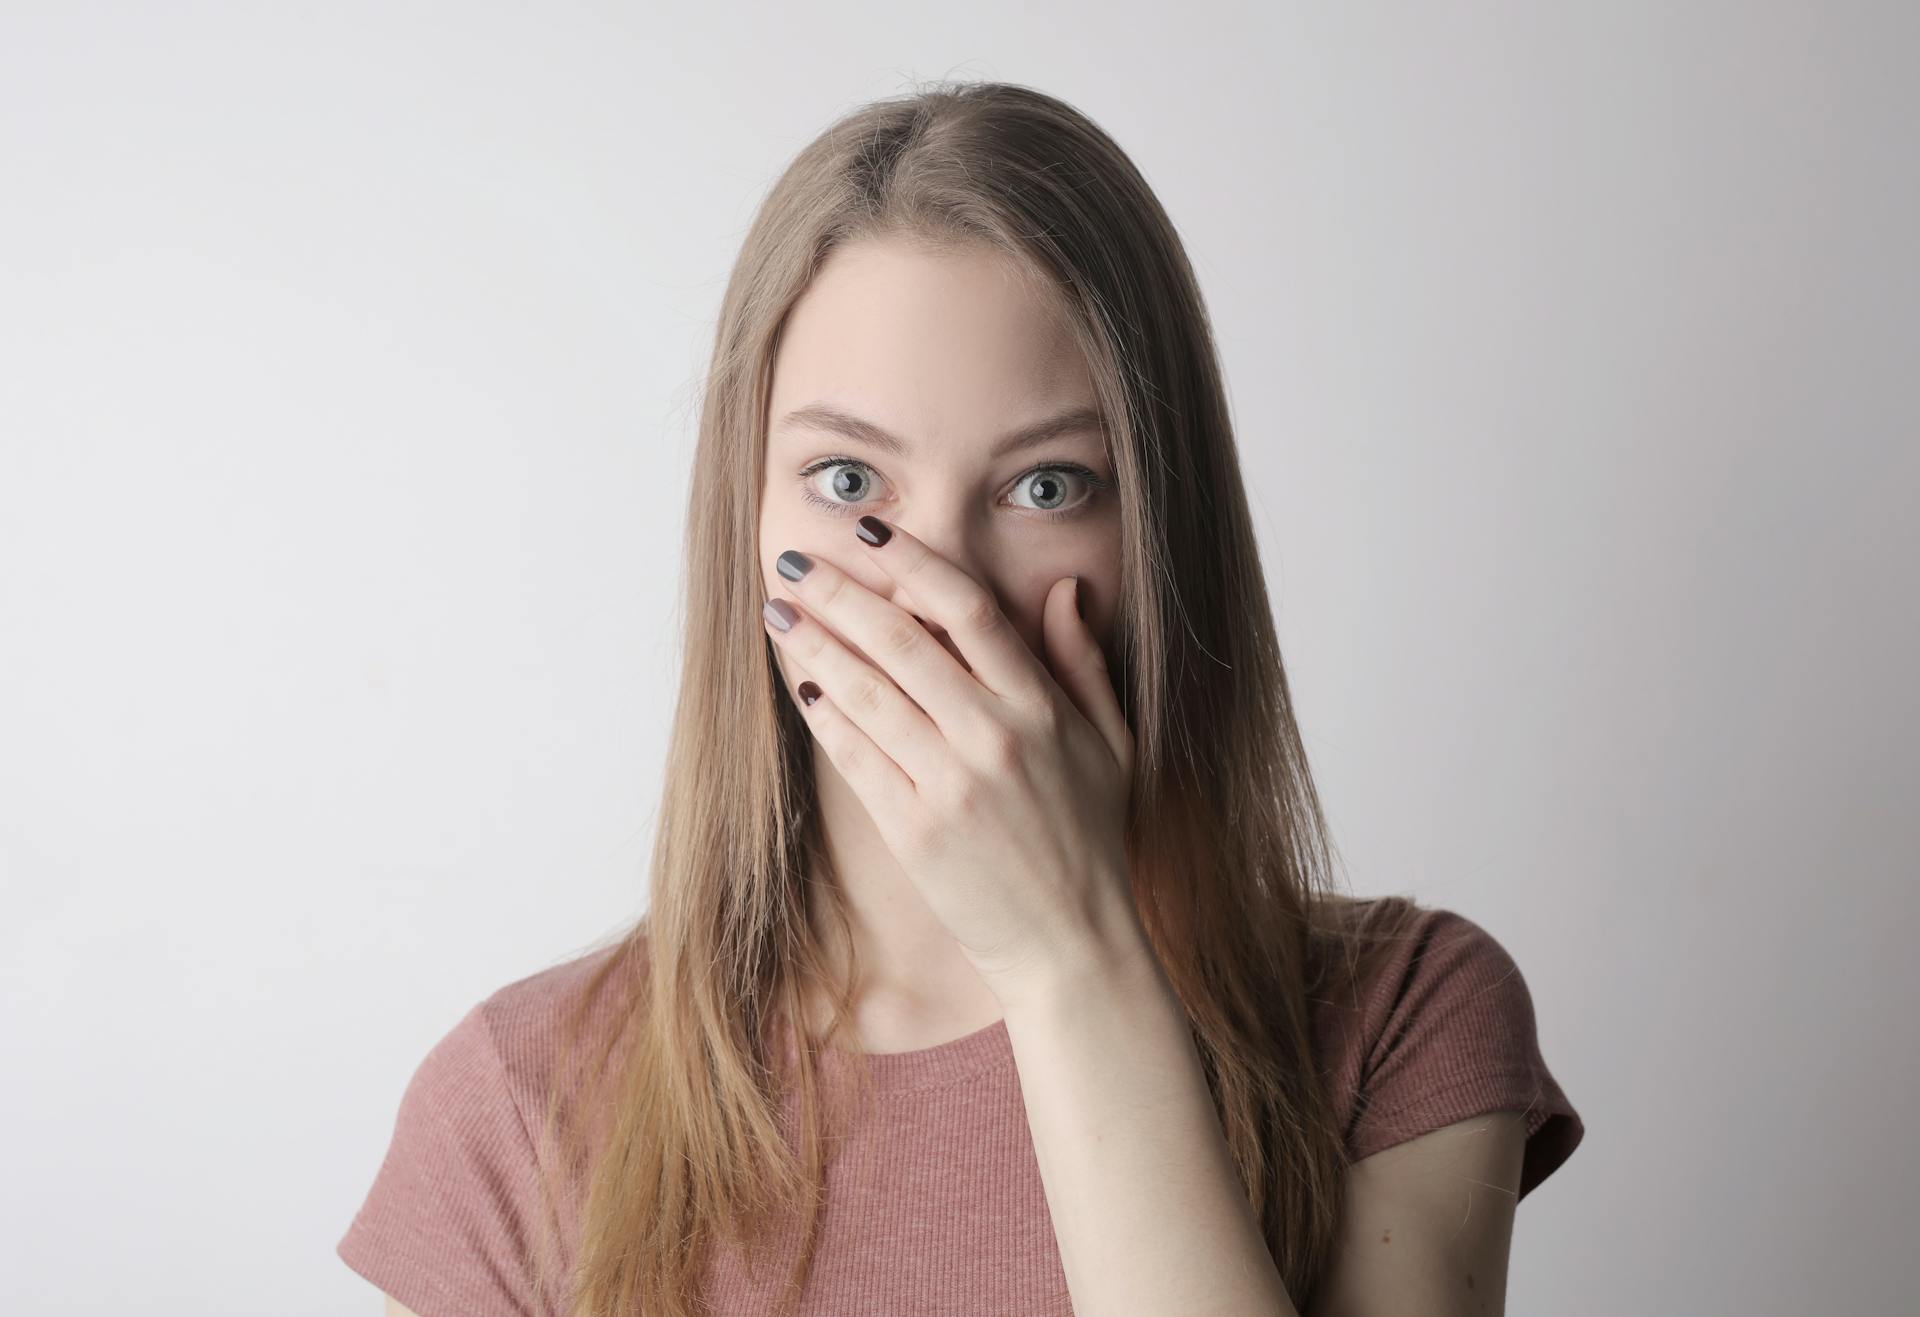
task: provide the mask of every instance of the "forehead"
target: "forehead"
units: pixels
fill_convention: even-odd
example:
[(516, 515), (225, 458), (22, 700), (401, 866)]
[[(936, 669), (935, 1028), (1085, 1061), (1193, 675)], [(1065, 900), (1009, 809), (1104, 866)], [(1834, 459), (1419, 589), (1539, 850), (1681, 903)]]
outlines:
[(1031, 419), (1034, 412), (1094, 400), (1091, 376), (1058, 306), (1030, 284), (1008, 257), (980, 245), (936, 252), (895, 241), (865, 241), (834, 250), (789, 314), (775, 358), (770, 411), (774, 422), (792, 408), (824, 400), (870, 417), (881, 425), (939, 437), (959, 438), (958, 429), (995, 430)]

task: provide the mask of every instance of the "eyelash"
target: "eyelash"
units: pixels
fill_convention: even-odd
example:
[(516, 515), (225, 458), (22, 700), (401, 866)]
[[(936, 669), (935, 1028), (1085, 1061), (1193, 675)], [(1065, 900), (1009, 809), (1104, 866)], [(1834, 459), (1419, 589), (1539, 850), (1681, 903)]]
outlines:
[[(1065, 521), (1089, 511), (1104, 491), (1112, 487), (1112, 482), (1079, 463), (1069, 462), (1049, 462), (1030, 468), (1015, 480), (1015, 486), (1042, 472), (1053, 471), (1068, 473), (1084, 482), (1091, 490), (1088, 496), (1068, 509), (1021, 509), (1044, 520)], [(859, 509), (861, 504), (838, 501), (818, 495), (811, 486), (811, 478), (823, 471), (842, 465), (856, 466), (876, 475), (875, 469), (866, 462), (846, 456), (831, 456), (810, 464), (799, 473), (801, 495), (806, 501), (835, 515), (845, 515)]]

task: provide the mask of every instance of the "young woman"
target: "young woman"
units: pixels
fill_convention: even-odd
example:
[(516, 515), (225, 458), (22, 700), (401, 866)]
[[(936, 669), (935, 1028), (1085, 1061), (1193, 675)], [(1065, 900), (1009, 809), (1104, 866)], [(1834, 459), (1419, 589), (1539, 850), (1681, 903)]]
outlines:
[(406, 1092), (388, 1158), (338, 1251), (401, 1311), (432, 1317), (798, 1312), (1483, 1314), (1501, 1311), (1515, 1205), (1574, 1151), (1584, 1126), (1541, 1060), (1526, 983), (1497, 941), (1465, 917), (1398, 898), (1343, 897), (1292, 713), (1206, 314), (1180, 241), (1140, 174), (1108, 136), (1060, 100), (1011, 84), (959, 84), (860, 108), (804, 149), (763, 203), (726, 292), (691, 482), (684, 670), (646, 914), (614, 942), (502, 988), (472, 1010), (426, 1058)]

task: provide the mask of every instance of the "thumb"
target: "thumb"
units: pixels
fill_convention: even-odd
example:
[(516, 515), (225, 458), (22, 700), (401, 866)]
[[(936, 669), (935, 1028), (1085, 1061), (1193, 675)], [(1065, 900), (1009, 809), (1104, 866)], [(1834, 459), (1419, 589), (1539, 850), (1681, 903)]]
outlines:
[(1131, 733), (1112, 683), (1107, 662), (1096, 636), (1080, 614), (1079, 577), (1069, 577), (1057, 582), (1049, 593), (1043, 613), (1043, 636), (1049, 664), (1059, 685), (1090, 724), (1099, 731), (1119, 765), (1131, 767)]

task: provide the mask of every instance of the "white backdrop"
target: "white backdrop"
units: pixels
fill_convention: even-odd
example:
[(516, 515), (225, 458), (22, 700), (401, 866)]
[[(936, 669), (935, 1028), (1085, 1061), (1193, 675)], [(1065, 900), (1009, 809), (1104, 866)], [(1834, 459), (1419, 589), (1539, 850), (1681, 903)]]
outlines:
[(372, 1181), (411, 1069), (476, 1000), (591, 943), (640, 910), (676, 662), (681, 528), (698, 393), (724, 278), (757, 200), (795, 150), (847, 107), (929, 77), (1003, 77), (1082, 107), (1134, 156), (1186, 237), (1216, 321), (1297, 703), (1352, 886), (1459, 909), (1503, 941), (1532, 987), (1545, 1057), (1587, 1122), (1587, 1141), (1518, 1213), (1509, 1311), (1551, 1314), (1893, 1312), (1911, 1302), (1909, 1229), (1917, 1211), (1915, 974), (1896, 948), (1916, 919), (1916, 333), (1915, 8), (1900, 3), (1202, 4), (719, 7), (557, 4), (9, 4), (0, 11), (0, 1113), (12, 1135), (0, 1184), (0, 1309), (9, 1314), (376, 1314), (379, 1297), (331, 1251)]

